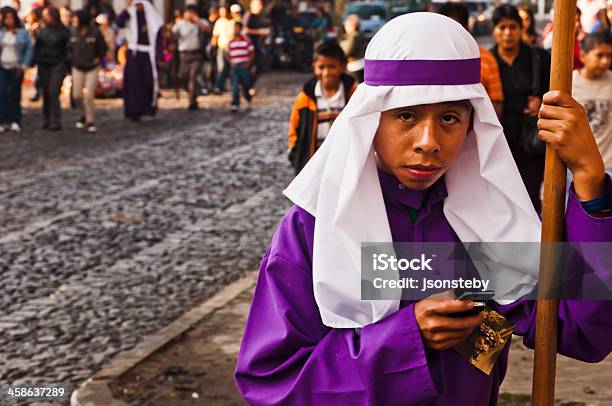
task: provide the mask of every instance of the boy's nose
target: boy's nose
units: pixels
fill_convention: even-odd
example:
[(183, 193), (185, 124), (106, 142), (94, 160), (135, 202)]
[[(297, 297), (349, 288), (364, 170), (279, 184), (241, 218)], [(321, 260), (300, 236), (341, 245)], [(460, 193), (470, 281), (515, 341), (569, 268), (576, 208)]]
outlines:
[(415, 152), (423, 154), (430, 154), (438, 152), (440, 149), (440, 145), (435, 135), (435, 127), (433, 123), (428, 120), (417, 129), (418, 135), (414, 143), (413, 148)]

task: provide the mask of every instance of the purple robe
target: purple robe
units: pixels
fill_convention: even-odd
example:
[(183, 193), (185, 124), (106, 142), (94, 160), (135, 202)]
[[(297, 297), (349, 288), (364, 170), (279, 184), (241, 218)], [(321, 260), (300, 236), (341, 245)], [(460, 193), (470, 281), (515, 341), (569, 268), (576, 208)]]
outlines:
[[(362, 328), (358, 337), (354, 329), (332, 329), (323, 324), (314, 298), (311, 268), (315, 218), (299, 207), (294, 205), (283, 219), (263, 259), (238, 359), (235, 377), (240, 392), (251, 405), (281, 404), (300, 405), (496, 405), (499, 389), (507, 370), (509, 343), (503, 350), (491, 374), (487, 375), (470, 364), (454, 350), (436, 351), (425, 348), (414, 314), (414, 302), (402, 301), (399, 310), (381, 321)], [(443, 178), (426, 191), (400, 189), (398, 180), (391, 175), (380, 172), (379, 175), (393, 240), (397, 242), (423, 241), (440, 242), (459, 242), (458, 238), (443, 214), (442, 203), (447, 194)], [(561, 301), (559, 315), (559, 353), (588, 362), (599, 362), (612, 351), (612, 301)], [(612, 218), (595, 218), (586, 213), (572, 190), (569, 198), (566, 221), (566, 241), (612, 241)], [(518, 301), (510, 305), (496, 305), (496, 309), (516, 324), (515, 333), (524, 337), (525, 344), (533, 349), (535, 333), (535, 301)], [(421, 209), (414, 226), (405, 207)]]
[[(154, 77), (150, 58), (147, 53), (138, 51), (128, 50), (126, 56), (126, 65), (124, 69), (123, 80), (124, 113), (126, 117), (134, 118), (138, 118), (144, 115), (155, 115), (157, 107), (153, 102), (154, 86)], [(138, 44), (149, 45), (149, 40), (146, 28), (145, 12), (137, 12), (138, 36)], [(163, 53), (162, 46), (162, 29), (158, 32), (155, 46), (156, 50), (155, 61), (161, 61)], [(130, 16), (126, 9), (115, 19), (115, 23), (119, 28), (124, 28), (128, 23)]]

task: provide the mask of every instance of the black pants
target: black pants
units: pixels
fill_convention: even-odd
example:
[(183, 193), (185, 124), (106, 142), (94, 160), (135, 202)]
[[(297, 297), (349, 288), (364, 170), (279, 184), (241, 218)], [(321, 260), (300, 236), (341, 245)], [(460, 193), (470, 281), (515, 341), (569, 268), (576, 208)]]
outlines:
[(60, 93), (62, 83), (66, 74), (66, 66), (63, 64), (52, 66), (45, 66), (39, 65), (38, 69), (43, 97), (43, 116), (44, 124), (54, 127), (57, 126), (61, 126), (61, 114)]

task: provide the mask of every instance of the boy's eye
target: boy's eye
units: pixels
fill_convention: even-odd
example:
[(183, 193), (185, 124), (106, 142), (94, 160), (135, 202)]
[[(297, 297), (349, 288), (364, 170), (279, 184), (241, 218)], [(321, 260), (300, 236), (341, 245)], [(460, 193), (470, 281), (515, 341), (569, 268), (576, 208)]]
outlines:
[(441, 116), (441, 119), (442, 123), (447, 124), (452, 124), (457, 123), (460, 121), (459, 118), (454, 115), (449, 114), (445, 114)]
[(414, 114), (411, 112), (405, 111), (397, 114), (397, 117), (401, 120), (406, 122), (410, 122), (415, 120), (416, 118)]

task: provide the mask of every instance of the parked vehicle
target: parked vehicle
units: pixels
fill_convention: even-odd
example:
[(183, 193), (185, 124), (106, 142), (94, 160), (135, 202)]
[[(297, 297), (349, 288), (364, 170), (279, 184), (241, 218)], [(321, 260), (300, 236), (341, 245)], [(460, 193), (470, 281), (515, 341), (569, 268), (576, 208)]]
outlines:
[(390, 19), (394, 18), (398, 16), (414, 12), (429, 11), (431, 4), (430, 0), (391, 0), (389, 7), (390, 15)]
[(354, 14), (359, 15), (361, 22), (361, 31), (367, 40), (371, 39), (374, 35), (390, 18), (390, 14), (388, 9), (386, 3), (379, 1), (373, 1), (369, 2), (361, 1), (356, 1), (347, 5), (343, 14), (343, 20), (349, 15)]

